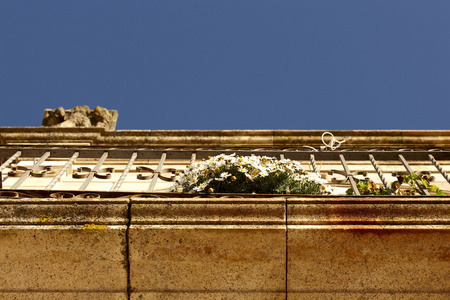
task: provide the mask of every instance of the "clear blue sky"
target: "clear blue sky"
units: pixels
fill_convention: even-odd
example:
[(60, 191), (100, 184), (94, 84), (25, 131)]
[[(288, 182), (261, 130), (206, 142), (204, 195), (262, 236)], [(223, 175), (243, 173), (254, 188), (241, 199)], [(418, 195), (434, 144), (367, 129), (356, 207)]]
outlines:
[(449, 129), (450, 93), (450, 1), (381, 0), (377, 1), (274, 0), (270, 1), (238, 0), (94, 1), (34, 1), (0, 0), (0, 95), (1, 103), (0, 126), (40, 126), (45, 108), (71, 108), (78, 105), (100, 106), (119, 110), (118, 129)]

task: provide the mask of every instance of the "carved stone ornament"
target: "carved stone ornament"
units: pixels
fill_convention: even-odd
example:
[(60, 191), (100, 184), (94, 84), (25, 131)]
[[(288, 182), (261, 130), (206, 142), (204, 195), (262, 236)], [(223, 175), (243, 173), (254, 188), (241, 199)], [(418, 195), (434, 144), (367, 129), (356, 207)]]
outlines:
[(110, 110), (97, 106), (94, 110), (90, 110), (88, 106), (77, 106), (68, 110), (64, 110), (64, 108), (60, 107), (56, 109), (46, 109), (43, 120), (42, 126), (53, 127), (101, 127), (107, 130), (114, 130), (117, 122), (118, 114), (117, 110)]

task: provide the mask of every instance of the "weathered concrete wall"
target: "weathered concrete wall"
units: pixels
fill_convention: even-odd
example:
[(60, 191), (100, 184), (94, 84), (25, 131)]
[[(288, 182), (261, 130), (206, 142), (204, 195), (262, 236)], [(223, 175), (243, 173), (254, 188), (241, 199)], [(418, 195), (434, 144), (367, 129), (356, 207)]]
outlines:
[(70, 199), (0, 199), (0, 299), (133, 299), (406, 299), (448, 299), (450, 295), (450, 199), (431, 197), (312, 197), (180, 198), (168, 196), (164, 198)]

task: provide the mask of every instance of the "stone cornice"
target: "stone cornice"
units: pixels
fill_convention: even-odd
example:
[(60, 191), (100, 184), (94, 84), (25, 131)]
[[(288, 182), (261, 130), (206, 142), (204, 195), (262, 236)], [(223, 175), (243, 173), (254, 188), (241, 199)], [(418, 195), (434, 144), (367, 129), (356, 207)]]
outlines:
[(0, 225), (82, 225), (86, 224), (107, 225), (127, 225), (127, 220), (128, 201), (123, 199), (91, 200), (85, 199), (69, 200), (62, 200), (47, 198), (42, 199), (38, 198), (23, 198), (21, 199), (14, 198), (10, 199), (0, 199)]
[(218, 199), (176, 198), (156, 199), (152, 200), (144, 199), (140, 199), (132, 200), (131, 207), (131, 224), (148, 225), (162, 225), (166, 224), (179, 225), (283, 225), (285, 222), (285, 198), (228, 198)]
[(287, 224), (290, 225), (427, 225), (450, 224), (450, 201), (447, 197), (443, 198), (435, 197), (405, 197), (401, 196), (391, 197), (378, 197), (368, 196), (356, 198), (348, 197), (312, 198), (292, 198), (287, 200)]
[(187, 197), (182, 198), (175, 195), (164, 198), (144, 198), (137, 196), (114, 198), (103, 198), (96, 200), (75, 198), (70, 200), (46, 198), (3, 198), (0, 202), (0, 225), (83, 225), (87, 224), (106, 225), (124, 225), (128, 223), (132, 225), (190, 225), (201, 226), (205, 225), (224, 226), (232, 225), (241, 226), (284, 226), (299, 225), (303, 226), (330, 225), (396, 225), (450, 225), (450, 201), (448, 197), (387, 197), (345, 197), (290, 196), (284, 197), (245, 197), (219, 198), (207, 197), (203, 198)]
[[(30, 145), (67, 145), (133, 147), (188, 147), (225, 148), (230, 147), (235, 148), (239, 147), (246, 148), (293, 148), (305, 146), (319, 147), (323, 145), (321, 138), (323, 130), (194, 130), (129, 130), (107, 131), (102, 128), (55, 128), (33, 127), (2, 127), (0, 131), (0, 144), (7, 145), (15, 144)], [(401, 148), (447, 148), (450, 144), (450, 131), (446, 130), (365, 130), (346, 130), (340, 131), (336, 130), (332, 132), (338, 140), (347, 140), (340, 148), (370, 148), (374, 147)]]

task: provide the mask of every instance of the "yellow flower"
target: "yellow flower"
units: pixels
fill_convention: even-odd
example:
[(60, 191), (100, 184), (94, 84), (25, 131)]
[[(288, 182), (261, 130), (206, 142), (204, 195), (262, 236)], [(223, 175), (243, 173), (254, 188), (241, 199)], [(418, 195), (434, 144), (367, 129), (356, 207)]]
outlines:
[(212, 193), (213, 191), (214, 193), (214, 189), (213, 188), (209, 188), (208, 192)]
[(233, 181), (237, 180), (238, 179), (234, 176), (232, 176), (231, 179)]

